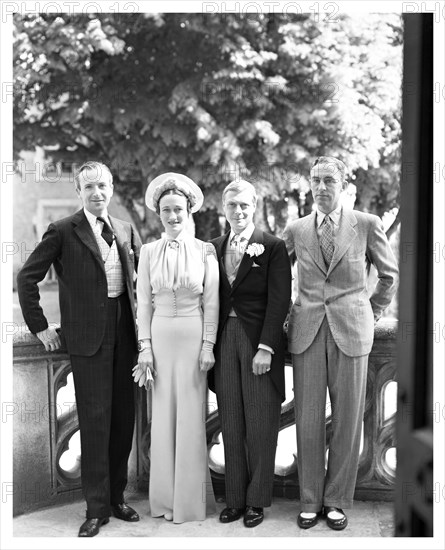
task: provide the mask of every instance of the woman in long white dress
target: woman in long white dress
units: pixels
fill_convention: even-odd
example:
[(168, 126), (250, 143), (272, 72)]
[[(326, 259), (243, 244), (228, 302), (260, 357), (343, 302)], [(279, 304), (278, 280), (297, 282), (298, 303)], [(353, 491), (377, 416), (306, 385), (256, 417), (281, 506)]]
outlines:
[(134, 381), (152, 387), (151, 459), (150, 469), (149, 498), (152, 517), (163, 517), (176, 523), (206, 519), (206, 514), (215, 510), (215, 504), (209, 472), (205, 429), (207, 392), (207, 371), (214, 366), (213, 347), (216, 339), (219, 307), (219, 276), (217, 259), (213, 246), (193, 237), (186, 228), (190, 215), (199, 209), (203, 201), (202, 193), (194, 182), (182, 174), (168, 173), (157, 177), (149, 185), (146, 195), (146, 205), (158, 213), (166, 233), (160, 240), (142, 246), (138, 271), (137, 292), (138, 335), (140, 352), (137, 366), (133, 370)]

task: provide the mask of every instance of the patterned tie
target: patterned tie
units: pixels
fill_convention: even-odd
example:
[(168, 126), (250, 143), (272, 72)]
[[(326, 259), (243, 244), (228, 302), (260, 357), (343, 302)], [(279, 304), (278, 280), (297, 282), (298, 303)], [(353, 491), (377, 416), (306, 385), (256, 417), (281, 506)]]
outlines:
[(242, 245), (243, 241), (246, 241), (246, 238), (239, 235), (234, 235), (230, 242), (230, 248), (229, 253), (230, 255), (229, 260), (228, 273), (227, 273), (229, 280), (230, 284), (235, 280), (239, 266), (241, 262), (243, 255)]
[(329, 268), (331, 263), (334, 251), (334, 245), (333, 230), (332, 221), (328, 215), (326, 215), (323, 222), (322, 226), (322, 232), (320, 238), (320, 245), (323, 257), (327, 268)]
[(112, 245), (114, 236), (113, 232), (111, 228), (103, 217), (97, 217), (97, 220), (101, 221), (103, 223), (103, 227), (101, 235), (102, 237), (107, 243), (111, 248)]

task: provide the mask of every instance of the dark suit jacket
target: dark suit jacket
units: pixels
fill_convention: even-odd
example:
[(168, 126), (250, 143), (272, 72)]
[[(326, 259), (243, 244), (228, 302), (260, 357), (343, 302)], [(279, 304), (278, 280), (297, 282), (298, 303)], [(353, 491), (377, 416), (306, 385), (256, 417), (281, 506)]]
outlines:
[[(32, 333), (40, 332), (48, 327), (48, 323), (39, 304), (40, 297), (37, 283), (43, 279), (51, 265), (54, 265), (59, 280), (59, 297), (62, 334), (69, 354), (88, 356), (95, 354), (102, 342), (104, 334), (107, 310), (107, 283), (103, 260), (91, 227), (82, 209), (73, 215), (50, 224), (42, 239), (28, 259), (19, 273), (17, 278), (19, 298), (25, 321)], [(135, 334), (136, 326), (134, 307), (133, 278), (138, 262), (141, 243), (131, 224), (114, 218), (110, 217), (122, 266), (129, 298), (132, 306)]]
[[(272, 358), (271, 370), (267, 375), (271, 376), (272, 380), (283, 400), (285, 399), (284, 367), (285, 343), (283, 326), (289, 307), (291, 295), (291, 272), (290, 263), (284, 242), (280, 239), (255, 228), (248, 244), (255, 243), (263, 244), (265, 249), (261, 255), (251, 257), (245, 252), (232, 287), (228, 280), (224, 263), (224, 255), (230, 232), (211, 241), (215, 247), (220, 267), (220, 312), (218, 337), (222, 332), (230, 311), (233, 307), (255, 351), (260, 343), (271, 347), (274, 351)], [(209, 387), (214, 391), (213, 371), (209, 371)]]

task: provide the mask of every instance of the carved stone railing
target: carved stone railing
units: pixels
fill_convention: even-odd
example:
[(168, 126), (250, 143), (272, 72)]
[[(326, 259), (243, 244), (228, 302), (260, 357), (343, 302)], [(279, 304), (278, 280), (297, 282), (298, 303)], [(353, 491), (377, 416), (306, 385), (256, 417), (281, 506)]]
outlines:
[(61, 502), (68, 495), (74, 496), (72, 491), (80, 487), (75, 478), (66, 480), (58, 467), (58, 459), (67, 445), (71, 434), (76, 430), (77, 420), (75, 405), (71, 406), (71, 413), (67, 415), (58, 414), (56, 401), (58, 390), (64, 385), (71, 369), (68, 355), (62, 352), (47, 353), (36, 337), (23, 331), (14, 336), (13, 398), (8, 411), (13, 423), (13, 481), (14, 513), (20, 513), (51, 502), (58, 496)]
[[(71, 467), (65, 467), (61, 459), (78, 433), (78, 425), (73, 389), (68, 398), (60, 399), (61, 391), (66, 389), (71, 369), (68, 355), (62, 350), (52, 353), (46, 352), (38, 339), (28, 332), (22, 331), (14, 336), (13, 400), (3, 405), (3, 422), (13, 421), (13, 480), (4, 492), (13, 498), (15, 515), (48, 505), (77, 500), (81, 497), (80, 482), (80, 456), (71, 457)], [(395, 400), (392, 411), (387, 392), (396, 378), (395, 346), (396, 323), (387, 323), (378, 325), (369, 362), (363, 441), (355, 497), (362, 500), (391, 500), (395, 475), (394, 466), (389, 459), (394, 450)], [(137, 408), (135, 433), (132, 452), (129, 463), (129, 482), (126, 493), (147, 490), (149, 473), (150, 423), (150, 408), (147, 415), (147, 393), (135, 385)], [(290, 459), (284, 465), (277, 462), (275, 472), (274, 495), (298, 499), (298, 482), (295, 439), (292, 435), (292, 447), (288, 451)], [(212, 460), (212, 451), (220, 441), (220, 424), (215, 402), (212, 397), (207, 422), (207, 437), (212, 477), (216, 495), (224, 496), (224, 463)], [(280, 431), (295, 425), (293, 401), (289, 399), (282, 408)], [(329, 413), (327, 418), (328, 448), (331, 422)]]
[[(71, 468), (64, 468), (61, 458), (78, 435), (78, 422), (73, 386), (62, 401), (60, 398), (61, 392), (66, 386), (71, 373), (71, 366), (69, 357), (63, 349), (53, 352), (46, 352), (39, 340), (26, 330), (22, 330), (14, 335), (13, 346), (13, 399), (8, 403), (3, 403), (3, 422), (13, 421), (13, 480), (5, 490), (4, 498), (13, 497), (13, 515), (23, 513), (44, 506), (78, 500), (81, 496), (80, 467), (80, 452), (71, 459)], [(137, 490), (138, 443), (135, 439), (129, 463), (129, 490)]]
[(395, 439), (397, 379), (396, 350), (397, 322), (380, 323), (376, 328), (373, 348), (369, 358), (369, 362), (364, 420), (363, 449), (360, 458), (359, 467), (356, 485), (355, 498), (361, 500), (393, 500), (395, 479), (396, 445)]
[[(360, 500), (384, 500), (388, 501), (393, 499), (395, 476), (395, 423), (396, 401), (396, 346), (397, 322), (388, 320), (379, 322), (375, 331), (374, 344), (369, 359), (365, 411), (364, 415), (362, 443), (356, 487), (354, 498)], [(293, 446), (288, 452), (293, 454), (293, 459), (282, 466), (277, 460), (275, 467), (274, 495), (291, 498), (299, 498), (297, 463), (296, 434), (294, 431)], [(221, 429), (217, 410), (209, 415), (207, 423), (208, 444), (210, 449), (210, 464), (213, 482), (216, 494), (224, 494), (224, 463), (212, 461), (211, 448), (220, 442)], [(294, 403), (293, 399), (282, 406), (280, 431), (295, 425)], [(328, 450), (331, 433), (331, 416), (329, 410), (326, 415), (327, 429), (327, 439), (326, 450)], [(291, 369), (291, 358), (289, 354), (286, 359), (286, 366)]]

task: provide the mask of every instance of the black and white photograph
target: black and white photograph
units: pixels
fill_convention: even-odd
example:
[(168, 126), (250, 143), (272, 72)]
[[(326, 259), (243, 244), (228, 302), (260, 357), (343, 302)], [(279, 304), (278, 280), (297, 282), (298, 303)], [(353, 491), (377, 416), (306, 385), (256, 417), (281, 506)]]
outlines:
[(445, 503), (444, 441), (445, 279), (445, 73), (444, 68), (445, 4), (441, 2), (261, 2), (222, 2), (1, 2), (1, 328), (1, 548), (324, 548), (443, 548)]

